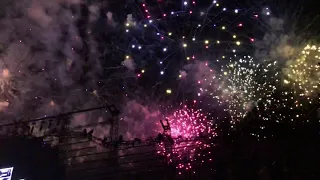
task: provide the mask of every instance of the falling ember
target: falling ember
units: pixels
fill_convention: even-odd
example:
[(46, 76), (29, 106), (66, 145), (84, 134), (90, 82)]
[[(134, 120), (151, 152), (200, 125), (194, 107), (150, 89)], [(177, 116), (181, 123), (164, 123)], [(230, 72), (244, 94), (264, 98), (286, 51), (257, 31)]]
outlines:
[[(210, 140), (216, 135), (212, 128), (211, 129), (213, 122), (207, 118), (208, 117), (199, 110), (190, 109), (185, 106), (184, 107), (176, 111), (170, 116), (167, 117), (170, 127), (170, 132), (173, 142), (169, 148), (162, 143), (158, 146), (163, 149), (162, 155), (167, 157), (169, 162), (173, 162), (176, 164), (176, 168), (182, 170), (183, 168), (186, 172), (192, 168), (191, 164), (195, 164), (199, 159), (203, 160), (199, 156), (203, 157), (207, 154), (210, 155), (204, 150), (206, 147), (210, 147)], [(170, 156), (167, 155), (170, 153)]]

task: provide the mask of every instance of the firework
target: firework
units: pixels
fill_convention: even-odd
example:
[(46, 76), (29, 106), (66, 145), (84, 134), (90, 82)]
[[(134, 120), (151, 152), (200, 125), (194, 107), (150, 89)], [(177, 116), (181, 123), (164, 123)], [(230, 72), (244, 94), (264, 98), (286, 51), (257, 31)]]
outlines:
[[(123, 65), (132, 72), (135, 72), (138, 80), (143, 82), (147, 78), (149, 85), (150, 81), (153, 88), (154, 84), (160, 87), (164, 86), (158, 82), (166, 79), (179, 80), (179, 83), (166, 83), (161, 92), (168, 96), (180, 93), (181, 84), (186, 81), (187, 74), (183, 71), (186, 66), (192, 65), (195, 61), (202, 60), (213, 56), (218, 58), (213, 61), (219, 66), (222, 62), (219, 56), (225, 56), (232, 52), (242, 51), (248, 44), (250, 47), (255, 40), (255, 37), (242, 34), (244, 28), (251, 24), (245, 20), (239, 20), (238, 15), (242, 13), (257, 20), (261, 17), (270, 15), (270, 9), (264, 8), (261, 13), (257, 13), (260, 9), (254, 12), (236, 8), (236, 9), (229, 8), (227, 3), (215, 1), (201, 4), (195, 1), (189, 2), (183, 1), (181, 10), (181, 5), (179, 1), (168, 3), (160, 1), (154, 3), (146, 2), (136, 3), (139, 8), (139, 15), (131, 14), (127, 15), (127, 20), (123, 24), (123, 31), (128, 41), (126, 51), (123, 55), (124, 61)], [(202, 6), (207, 4), (208, 8), (205, 12)], [(192, 71), (188, 76), (195, 75)], [(232, 23), (228, 20), (235, 18)], [(129, 56), (131, 61), (129, 63), (128, 58)], [(169, 87), (173, 92), (168, 91)], [(151, 79), (150, 76), (157, 77)]]
[(177, 164), (176, 167), (179, 171), (186, 170), (191, 170), (193, 165), (197, 164), (201, 164), (206, 162), (211, 161), (207, 153), (211, 154), (205, 150), (211, 146), (210, 141), (216, 135), (213, 128), (213, 122), (208, 119), (206, 115), (199, 110), (190, 109), (185, 106), (180, 109), (175, 111), (172, 115), (167, 117), (168, 122), (170, 126), (171, 131), (170, 132), (173, 142), (169, 148), (167, 144), (162, 142), (159, 146), (163, 149), (163, 154), (168, 158), (168, 162)]
[(292, 61), (289, 61), (288, 66), (284, 70), (284, 74), (285, 78), (283, 79), (284, 84), (292, 86), (294, 93), (300, 96), (314, 96), (315, 94), (320, 92), (320, 68), (319, 64), (320, 60), (320, 47), (307, 45), (298, 57), (298, 58)]
[(273, 119), (277, 122), (285, 121), (290, 122), (300, 121), (305, 122), (310, 122), (311, 118), (310, 115), (315, 106), (319, 102), (319, 98), (318, 94), (320, 91), (319, 85), (320, 81), (319, 60), (320, 62), (320, 47), (307, 45), (297, 57), (293, 60), (289, 60), (286, 65), (282, 70), (282, 82), (281, 80), (282, 87), (280, 92), (279, 90), (277, 97), (275, 97), (272, 110), (268, 119)]
[[(232, 118), (232, 122), (234, 123), (241, 120), (246, 116), (246, 112), (252, 108), (259, 100), (264, 102), (264, 108), (267, 108), (267, 105), (271, 103), (272, 101), (271, 97), (276, 88), (274, 81), (278, 81), (278, 77), (279, 73), (275, 72), (273, 75), (274, 78), (268, 78), (268, 76), (276, 66), (276, 62), (255, 63), (252, 57), (248, 56), (244, 56), (243, 58), (237, 59), (235, 60), (231, 58), (230, 63), (223, 67), (221, 69), (220, 73), (214, 75), (210, 83), (205, 83), (211, 85), (204, 88), (200, 88), (201, 93), (208, 92), (215, 99), (217, 99), (219, 104), (228, 107), (224, 110), (229, 112)], [(204, 80), (207, 81), (208, 78)]]

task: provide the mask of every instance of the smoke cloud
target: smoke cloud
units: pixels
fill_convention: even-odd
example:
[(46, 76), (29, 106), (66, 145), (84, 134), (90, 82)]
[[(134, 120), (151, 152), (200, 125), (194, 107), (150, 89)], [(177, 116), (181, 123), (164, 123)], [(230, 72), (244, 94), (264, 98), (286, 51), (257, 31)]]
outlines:
[(160, 124), (160, 120), (164, 117), (157, 106), (149, 105), (144, 105), (140, 103), (136, 100), (132, 100), (127, 102), (125, 106), (123, 106), (122, 112), (120, 116), (121, 117), (120, 122), (120, 127), (119, 132), (123, 135), (125, 139), (131, 139), (138, 138), (145, 139), (151, 136), (155, 136), (156, 135), (163, 130)]
[[(13, 2), (4, 9), (5, 14), (0, 20), (0, 41), (1, 47), (0, 56), (1, 60), (0, 65), (0, 72), (6, 72), (9, 76), (0, 78), (1, 90), (0, 101), (3, 102), (1, 108), (4, 119), (20, 119), (40, 117), (51, 115), (72, 110), (96, 105), (98, 101), (92, 101), (93, 97), (91, 92), (96, 88), (96, 82), (102, 69), (97, 57), (96, 44), (91, 36), (87, 35), (86, 39), (89, 43), (82, 40), (79, 30), (76, 24), (80, 17), (79, 11), (81, 0), (58, 0), (52, 1), (22, 0)], [(92, 16), (91, 21), (97, 20), (97, 6), (90, 6), (90, 11)], [(86, 59), (79, 53), (86, 47), (87, 53)]]
[(135, 65), (136, 66), (133, 59), (131, 58), (126, 58), (122, 63), (125, 67), (132, 71), (136, 70), (135, 69)]
[(266, 25), (268, 26), (267, 30), (261, 40), (256, 41), (255, 46), (256, 51), (255, 52), (255, 58), (262, 62), (265, 61), (277, 61), (281, 64), (285, 63), (286, 60), (291, 58), (299, 52), (300, 48), (297, 48), (297, 44), (299, 41), (298, 37), (294, 34), (294, 29), (288, 29), (290, 30), (285, 29), (286, 23), (282, 18), (272, 17), (266, 21)]
[[(193, 63), (189, 64), (184, 67), (185, 70), (188, 74), (187, 79), (188, 83), (188, 87), (198, 88), (201, 87), (201, 89), (212, 89), (216, 87), (216, 72), (214, 69), (210, 68), (209, 64), (206, 62), (200, 61), (196, 61)], [(199, 92), (199, 91), (200, 90), (196, 91)]]

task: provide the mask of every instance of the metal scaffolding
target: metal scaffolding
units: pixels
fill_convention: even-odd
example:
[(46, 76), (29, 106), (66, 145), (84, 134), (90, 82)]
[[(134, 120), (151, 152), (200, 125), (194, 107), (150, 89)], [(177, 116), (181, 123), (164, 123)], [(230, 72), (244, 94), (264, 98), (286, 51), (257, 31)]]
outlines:
[[(167, 161), (163, 154), (172, 152), (173, 148), (173, 143), (178, 142), (192, 145), (186, 146), (180, 146), (179, 148), (191, 147), (193, 144), (187, 142), (204, 141), (211, 141), (204, 137), (195, 137), (187, 139), (175, 138), (171, 138), (170, 125), (168, 120), (160, 121), (164, 131), (155, 137), (150, 137), (146, 139), (135, 139), (126, 141), (118, 134), (119, 112), (114, 106), (104, 106), (101, 107), (86, 109), (67, 113), (54, 116), (25, 121), (19, 121), (1, 126), (0, 133), (12, 136), (37, 136), (43, 139), (43, 143), (59, 149), (59, 155), (61, 162), (65, 165), (67, 178), (68, 180), (79, 179), (126, 179), (135, 175), (150, 173), (162, 172), (157, 176), (160, 179), (168, 178), (175, 167)], [(103, 122), (93, 123), (76, 127), (70, 127), (70, 119), (74, 114), (83, 113), (101, 110), (108, 113), (107, 120)], [(95, 137), (93, 128), (102, 124), (106, 124), (111, 125), (110, 136), (102, 138)], [(163, 143), (164, 149), (159, 147), (159, 143)]]

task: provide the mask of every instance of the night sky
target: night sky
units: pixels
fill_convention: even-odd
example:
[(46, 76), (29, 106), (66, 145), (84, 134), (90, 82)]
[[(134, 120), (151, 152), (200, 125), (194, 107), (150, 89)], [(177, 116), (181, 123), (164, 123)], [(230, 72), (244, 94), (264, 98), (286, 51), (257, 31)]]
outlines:
[[(59, 153), (54, 150), (50, 151), (41, 142), (53, 134), (52, 126), (60, 127), (55, 118), (37, 119), (90, 108), (113, 105), (120, 111), (116, 136), (112, 132), (112, 122), (107, 110), (85, 112), (67, 115), (68, 132), (83, 132), (78, 127), (86, 127), (94, 130), (92, 136), (101, 144), (103, 139), (117, 139), (145, 141), (164, 132), (158, 120), (167, 119), (172, 126), (170, 136), (166, 137), (176, 149), (187, 144), (178, 144), (184, 139), (202, 137), (191, 142), (192, 147), (172, 153), (179, 157), (169, 156), (165, 145), (156, 145), (167, 161), (179, 162), (171, 166), (177, 169), (173, 172), (179, 175), (192, 170), (190, 163), (200, 155), (196, 169), (204, 163), (208, 169), (212, 169), (210, 162), (226, 149), (233, 151), (238, 148), (244, 149), (257, 145), (258, 150), (265, 146), (271, 149), (289, 139), (316, 136), (319, 119), (320, 67), (319, 23), (318, 2), (309, 0), (303, 1), (289, 1), (227, 0), (221, 1), (187, 0), (176, 1), (164, 0), (122, 0), (118, 1), (72, 0), (38, 1), (24, 0), (3, 0), (0, 5), (0, 63), (0, 123), (7, 126), (1, 129), (1, 134), (18, 135), (10, 127), (20, 121), (30, 129), (20, 134), (41, 138), (38, 145), (34, 145), (35, 149), (46, 148), (54, 160)], [(289, 141), (287, 147), (281, 146), (281, 151), (266, 155), (279, 156), (294, 146), (294, 141)], [(212, 156), (213, 149), (205, 151), (216, 140), (222, 149)], [(227, 160), (222, 158), (216, 165), (223, 164), (221, 172), (227, 169)], [(4, 155), (12, 149), (17, 149), (18, 140), (14, 140)], [(261, 157), (261, 164), (269, 167), (270, 162)], [(230, 153), (227, 159), (237, 159), (238, 155)], [(97, 153), (106, 151), (96, 148), (93, 152)], [(310, 134), (303, 131), (304, 128), (310, 130)], [(73, 159), (72, 163), (79, 163), (78, 159)], [(258, 154), (267, 153), (261, 149)], [(249, 162), (260, 164), (253, 159)], [(68, 144), (76, 140), (66, 140)]]

